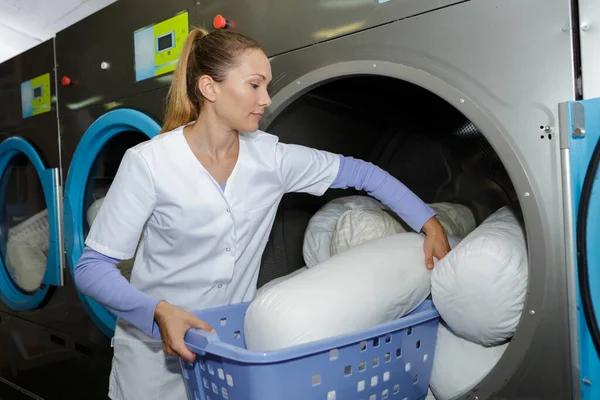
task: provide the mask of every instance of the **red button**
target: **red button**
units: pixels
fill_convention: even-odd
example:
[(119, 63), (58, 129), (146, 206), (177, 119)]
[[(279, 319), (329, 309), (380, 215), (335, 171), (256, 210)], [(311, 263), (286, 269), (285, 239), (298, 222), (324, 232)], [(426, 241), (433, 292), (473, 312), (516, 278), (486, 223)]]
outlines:
[(71, 83), (71, 79), (69, 77), (65, 76), (63, 76), (61, 80), (62, 85), (65, 86), (69, 86)]
[(213, 20), (213, 25), (215, 29), (221, 29), (226, 28), (228, 23), (226, 19), (222, 15), (218, 14), (220, 15), (216, 15)]

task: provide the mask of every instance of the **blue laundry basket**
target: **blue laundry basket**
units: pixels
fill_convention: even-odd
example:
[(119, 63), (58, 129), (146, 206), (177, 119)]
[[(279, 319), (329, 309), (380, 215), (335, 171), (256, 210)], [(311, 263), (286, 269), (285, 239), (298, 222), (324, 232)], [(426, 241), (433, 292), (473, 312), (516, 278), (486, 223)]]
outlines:
[(212, 334), (196, 329), (189, 330), (185, 337), (186, 346), (198, 356), (193, 364), (181, 359), (181, 366), (190, 400), (215, 400), (219, 399), (240, 400), (351, 400), (355, 399), (374, 400), (420, 400), (426, 397), (431, 373), (440, 315), (428, 299), (414, 311), (401, 319), (359, 332), (270, 352), (255, 352), (246, 349), (243, 330), (245, 314), (249, 303), (240, 304), (198, 311), (196, 315), (213, 326), (218, 334)]

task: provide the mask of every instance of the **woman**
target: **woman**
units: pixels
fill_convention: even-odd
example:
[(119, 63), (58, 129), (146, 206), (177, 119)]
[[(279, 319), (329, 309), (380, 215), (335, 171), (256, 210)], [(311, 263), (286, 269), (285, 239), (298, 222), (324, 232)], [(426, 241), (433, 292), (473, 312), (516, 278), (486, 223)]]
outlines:
[[(224, 30), (209, 33), (196, 28), (187, 37), (170, 89), (165, 122), (161, 135), (128, 150), (86, 240), (86, 248), (75, 270), (75, 281), (81, 291), (105, 306), (119, 317), (113, 341), (114, 354), (109, 393), (111, 399), (186, 399), (186, 393), (176, 354), (191, 362), (195, 358), (182, 341), (189, 328), (212, 330), (210, 326), (186, 311), (252, 300), (255, 293), (261, 259), (280, 200), (286, 192), (304, 192), (319, 196), (329, 188), (353, 187), (364, 190), (390, 207), (415, 230), (426, 234), (424, 247), (426, 268), (433, 269), (433, 257), (443, 258), (449, 250), (447, 237), (434, 212), (396, 179), (369, 163), (301, 146), (279, 143), (277, 137), (257, 130), (264, 111), (271, 103), (266, 87), (272, 78), (269, 61), (257, 41), (240, 34)], [(130, 283), (121, 276), (114, 264), (136, 255)]]

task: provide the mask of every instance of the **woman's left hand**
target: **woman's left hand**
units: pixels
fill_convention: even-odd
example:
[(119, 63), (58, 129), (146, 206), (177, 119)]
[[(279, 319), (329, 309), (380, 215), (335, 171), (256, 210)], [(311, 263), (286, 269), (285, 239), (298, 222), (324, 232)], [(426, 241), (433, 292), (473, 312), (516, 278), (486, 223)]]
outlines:
[(431, 270), (434, 266), (434, 262), (433, 257), (435, 256), (439, 261), (450, 252), (450, 247), (447, 236), (442, 226), (436, 217), (431, 217), (424, 225), (422, 229), (426, 236), (424, 243), (425, 263), (427, 269)]

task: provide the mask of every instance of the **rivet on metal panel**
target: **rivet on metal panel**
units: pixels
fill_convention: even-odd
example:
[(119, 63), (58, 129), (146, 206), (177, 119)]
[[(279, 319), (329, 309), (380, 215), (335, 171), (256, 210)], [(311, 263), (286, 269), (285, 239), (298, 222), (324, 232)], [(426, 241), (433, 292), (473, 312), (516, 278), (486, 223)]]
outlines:
[(302, 83), (299, 81), (297, 81), (297, 84), (300, 85)]
[(552, 128), (549, 126), (545, 126), (544, 129), (545, 132), (547, 133), (552, 132)]
[(583, 382), (586, 385), (592, 385), (592, 381), (587, 377), (584, 377)]
[(529, 192), (525, 192), (524, 195), (526, 197), (530, 196), (530, 193)]
[(581, 27), (582, 31), (588, 31), (590, 28), (591, 27), (587, 24), (585, 24)]
[(464, 103), (466, 101), (464, 99), (460, 99), (460, 103)]
[(104, 61), (103, 61), (100, 66), (102, 70), (107, 70), (109, 67), (109, 63)]
[(585, 136), (585, 129), (577, 127), (577, 128), (574, 129), (573, 134), (574, 137), (580, 137)]
[(563, 31), (561, 32), (566, 32), (570, 29), (569, 28), (566, 24), (565, 26), (563, 26), (561, 30)]
[(535, 315), (535, 310), (531, 310), (528, 312), (532, 315)]
[(375, 68), (376, 66), (376, 64), (371, 65)]

